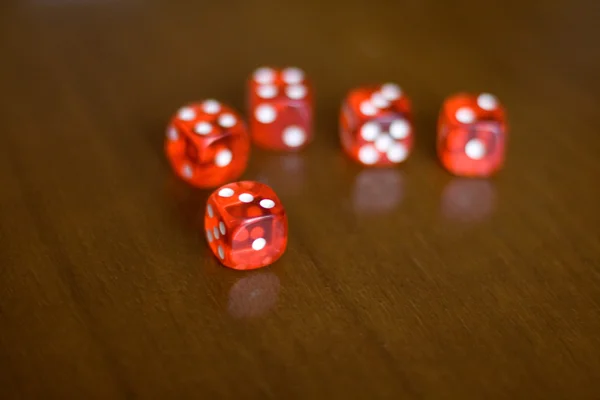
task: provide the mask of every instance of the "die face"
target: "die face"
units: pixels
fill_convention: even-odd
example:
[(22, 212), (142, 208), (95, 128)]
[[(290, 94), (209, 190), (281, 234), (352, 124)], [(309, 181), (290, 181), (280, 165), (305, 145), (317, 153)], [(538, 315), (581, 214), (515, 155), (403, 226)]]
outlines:
[(303, 71), (294, 67), (279, 69), (272, 67), (262, 67), (254, 71), (248, 83), (248, 101), (250, 130), (252, 138), (257, 145), (267, 149), (283, 151), (295, 151), (303, 148), (311, 142), (312, 136), (313, 105), (314, 97), (312, 84), (306, 77)]
[(443, 149), (440, 156), (443, 164), (453, 173), (457, 175), (464, 176), (482, 177), (489, 176), (496, 172), (501, 166), (503, 161), (504, 145), (504, 137), (502, 134), (502, 125), (496, 122), (478, 122), (466, 127), (455, 127), (447, 131), (440, 140), (439, 146)]
[(212, 100), (189, 104), (181, 108), (172, 119), (167, 129), (167, 135), (165, 145), (165, 151), (173, 169), (178, 176), (194, 186), (203, 188), (214, 187), (239, 177), (246, 167), (248, 160), (250, 148), (249, 138), (246, 127), (239, 114), (229, 107)]
[(404, 162), (408, 157), (413, 147), (414, 133), (410, 100), (405, 96), (397, 85), (389, 83), (384, 85), (368, 86), (352, 90), (344, 100), (340, 117), (340, 138), (344, 151), (353, 159), (366, 166), (391, 166)]
[(208, 199), (205, 216), (205, 227), (207, 240), (212, 251), (222, 264), (233, 269), (246, 270), (264, 267), (276, 261), (284, 252), (287, 246), (287, 232), (288, 226), (286, 213), (280, 201), (274, 191), (268, 186), (261, 183), (249, 181), (243, 181), (226, 185), (216, 190)]
[(236, 265), (236, 269), (253, 269), (262, 267), (271, 264), (280, 257), (287, 246), (287, 220), (283, 220), (275, 215), (270, 215), (260, 218), (254, 218), (246, 220), (235, 230), (231, 247), (231, 258), (232, 264)]
[(447, 99), (443, 105), (438, 124), (437, 152), (442, 165), (450, 172), (456, 175), (468, 177), (486, 177), (494, 174), (501, 168), (504, 161), (505, 147), (507, 128), (505, 110), (494, 96), (485, 93), (480, 95), (468, 94), (458, 94)]

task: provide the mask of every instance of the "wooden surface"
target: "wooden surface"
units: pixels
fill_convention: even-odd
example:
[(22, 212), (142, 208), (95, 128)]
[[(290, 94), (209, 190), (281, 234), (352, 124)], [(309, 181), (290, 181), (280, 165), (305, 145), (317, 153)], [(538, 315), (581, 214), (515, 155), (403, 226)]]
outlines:
[[(25, 0), (3, 3), (0, 20), (0, 136), (0, 398), (5, 399), (496, 399), (600, 399), (600, 162), (598, 1), (378, 1), (206, 1), (182, 2)], [(266, 269), (245, 273), (220, 268), (204, 243), (199, 218), (208, 192), (193, 190), (173, 177), (163, 154), (164, 129), (171, 114), (185, 102), (213, 96), (242, 110), (245, 80), (254, 67), (266, 63), (300, 65), (313, 77), (317, 90), (317, 136), (313, 145), (298, 155), (254, 151), (244, 178), (266, 181), (278, 192), (290, 216), (290, 246), (283, 259)], [(354, 85), (396, 80), (413, 99), (417, 118), (417, 148), (405, 167), (388, 170), (364, 170), (341, 155), (337, 137), (337, 115), (342, 95)], [(506, 104), (512, 126), (506, 168), (497, 178), (485, 181), (453, 178), (438, 166), (433, 149), (437, 113), (444, 96), (461, 90), (492, 91)]]

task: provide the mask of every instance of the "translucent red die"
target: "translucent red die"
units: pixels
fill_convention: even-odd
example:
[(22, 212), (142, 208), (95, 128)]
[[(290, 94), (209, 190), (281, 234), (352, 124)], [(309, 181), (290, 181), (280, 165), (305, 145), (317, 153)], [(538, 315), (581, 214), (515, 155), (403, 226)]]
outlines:
[(248, 100), (250, 133), (253, 140), (258, 146), (271, 150), (286, 151), (294, 151), (305, 147), (312, 140), (313, 106), (314, 97), (312, 84), (301, 69), (294, 67), (279, 69), (271, 67), (261, 67), (254, 71), (248, 82)]
[(222, 264), (230, 268), (241, 270), (248, 270), (264, 267), (276, 261), (284, 252), (287, 246), (288, 226), (287, 217), (283, 206), (274, 191), (267, 185), (252, 181), (243, 181), (225, 185), (213, 192), (207, 202), (205, 217), (205, 232), (208, 243), (212, 251)]
[(457, 176), (474, 177), (485, 177), (490, 176), (500, 170), (504, 162), (507, 131), (506, 115), (505, 110), (496, 97), (488, 93), (476, 94), (461, 93), (447, 98), (442, 107), (438, 121), (437, 146), (437, 152), (441, 163), (448, 171)]
[(343, 149), (351, 158), (366, 166), (388, 166), (401, 163), (407, 159), (412, 149), (414, 140), (414, 130), (412, 118), (411, 102), (398, 85), (393, 83), (388, 83), (381, 85), (367, 86), (354, 89), (349, 92), (342, 104), (340, 116), (340, 138)]
[(201, 102), (189, 104), (179, 109), (175, 116), (173, 116), (167, 129), (165, 145), (165, 149), (169, 162), (177, 175), (194, 186), (204, 188), (219, 186), (226, 182), (237, 179), (245, 169), (248, 161), (250, 148), (250, 141), (246, 126), (239, 114), (229, 106), (222, 104), (215, 100), (208, 100)]

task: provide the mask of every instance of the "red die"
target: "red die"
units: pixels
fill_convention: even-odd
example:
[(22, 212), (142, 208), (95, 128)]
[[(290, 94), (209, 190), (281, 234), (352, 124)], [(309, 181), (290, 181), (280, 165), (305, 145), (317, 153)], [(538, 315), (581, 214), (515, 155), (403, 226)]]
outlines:
[(297, 150), (307, 145), (312, 138), (313, 100), (313, 91), (311, 83), (307, 80), (303, 71), (294, 67), (290, 67), (279, 70), (267, 67), (262, 67), (254, 71), (249, 81), (248, 105), (249, 109), (249, 122), (251, 135), (256, 144), (262, 147), (273, 150)]
[(503, 163), (507, 130), (505, 111), (494, 95), (485, 93), (476, 95), (461, 93), (448, 98), (443, 104), (438, 123), (437, 149), (438, 157), (445, 168), (450, 172), (456, 175), (470, 177), (484, 177), (492, 175), (500, 169)]
[(411, 106), (410, 100), (403, 93), (398, 85), (391, 83), (387, 83), (383, 85), (363, 87), (351, 90), (343, 103), (340, 118), (340, 137), (343, 149), (352, 158), (365, 165), (386, 166), (397, 164), (405, 161), (412, 149), (414, 139)]
[(239, 177), (246, 167), (249, 155), (250, 143), (246, 127), (240, 116), (233, 109), (214, 100), (207, 100), (200, 103), (193, 103), (181, 108), (172, 119), (168, 128), (165, 149), (170, 163), (177, 175), (196, 187), (214, 187), (235, 179)]
[(222, 264), (233, 269), (242, 270), (256, 269), (270, 264), (277, 260), (285, 251), (287, 244), (288, 223), (285, 211), (275, 192), (267, 185), (251, 181), (243, 181), (225, 185), (212, 193), (207, 202), (205, 217), (206, 238), (212, 251)]

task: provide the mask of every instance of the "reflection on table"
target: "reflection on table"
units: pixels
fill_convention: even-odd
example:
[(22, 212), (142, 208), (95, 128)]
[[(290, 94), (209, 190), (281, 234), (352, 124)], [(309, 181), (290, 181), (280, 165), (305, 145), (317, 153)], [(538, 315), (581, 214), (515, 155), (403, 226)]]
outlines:
[(488, 218), (493, 212), (495, 208), (496, 196), (495, 187), (491, 181), (486, 180), (463, 178), (455, 178), (446, 185), (443, 192), (441, 202), (441, 212), (444, 218), (451, 221), (460, 222), (480, 222)]
[(293, 195), (300, 194), (305, 183), (305, 161), (304, 156), (300, 153), (289, 153), (285, 154), (275, 154), (262, 157), (259, 173), (256, 175), (255, 179), (272, 187), (279, 195)]
[(388, 212), (392, 210), (399, 205), (404, 196), (404, 178), (402, 172), (396, 169), (391, 168), (389, 169), (366, 169), (362, 171), (356, 176), (353, 190), (352, 199), (354, 210), (357, 214), (376, 214)]
[(247, 276), (241, 277), (231, 288), (229, 292), (228, 313), (235, 318), (254, 318), (263, 316), (273, 308), (277, 302), (280, 289), (280, 280), (274, 273), (267, 271), (258, 271)]

